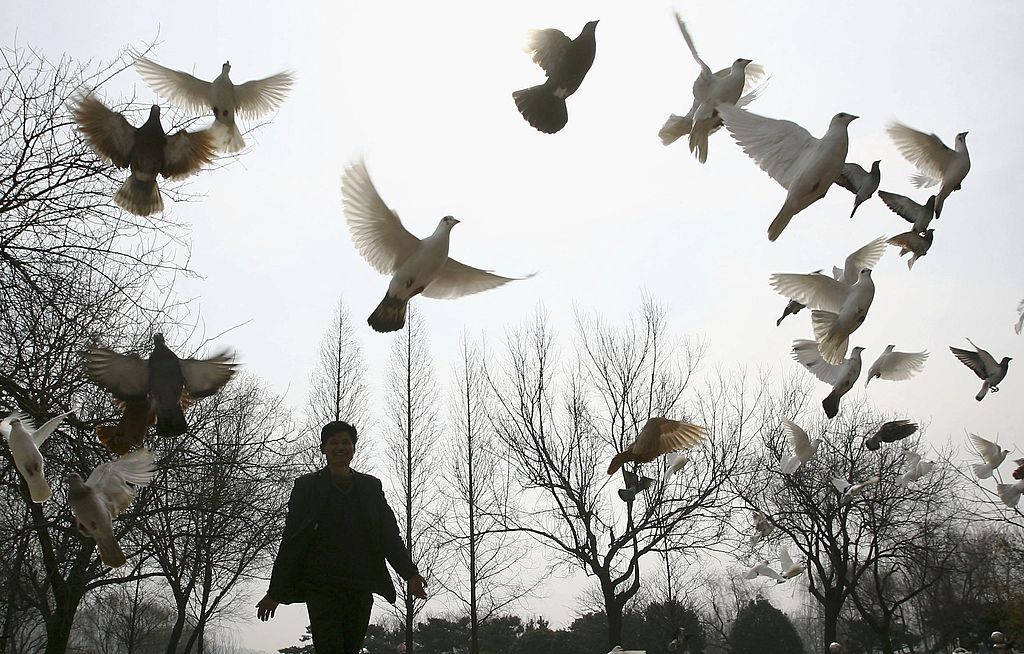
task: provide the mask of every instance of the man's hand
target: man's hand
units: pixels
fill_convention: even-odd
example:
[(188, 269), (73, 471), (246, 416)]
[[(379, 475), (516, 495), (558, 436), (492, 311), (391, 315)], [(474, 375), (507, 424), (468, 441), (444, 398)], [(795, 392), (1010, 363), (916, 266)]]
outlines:
[(416, 575), (407, 580), (407, 587), (408, 593), (414, 597), (421, 599), (427, 599), (427, 595), (425, 589), (426, 583), (424, 578), (420, 575)]
[(265, 622), (274, 616), (276, 609), (280, 603), (273, 599), (267, 594), (257, 603), (257, 618)]

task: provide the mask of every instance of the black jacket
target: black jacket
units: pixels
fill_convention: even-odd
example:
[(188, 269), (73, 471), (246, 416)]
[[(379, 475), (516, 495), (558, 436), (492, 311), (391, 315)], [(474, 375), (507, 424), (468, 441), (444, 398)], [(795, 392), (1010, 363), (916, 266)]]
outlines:
[[(288, 504), (288, 511), (281, 544), (274, 564), (268, 593), (271, 598), (282, 604), (300, 603), (305, 601), (303, 582), (303, 569), (319, 523), (319, 516), (330, 489), (330, 473), (326, 467), (321, 470), (303, 475), (296, 479)], [(396, 592), (390, 575), (385, 565), (385, 559), (404, 580), (419, 574), (401, 538), (394, 514), (384, 496), (380, 480), (375, 477), (352, 470), (355, 490), (366, 511), (369, 520), (371, 537), (370, 550), (374, 560), (371, 575), (373, 581), (371, 590), (393, 604), (396, 600)]]

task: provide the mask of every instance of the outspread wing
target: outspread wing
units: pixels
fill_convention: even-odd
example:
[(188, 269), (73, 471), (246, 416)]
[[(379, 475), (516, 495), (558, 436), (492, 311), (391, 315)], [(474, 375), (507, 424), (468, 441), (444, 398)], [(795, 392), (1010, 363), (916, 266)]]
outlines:
[(909, 198), (898, 194), (879, 190), (878, 194), (889, 209), (908, 222), (912, 224), (916, 221), (918, 215), (923, 211), (922, 207)]
[(67, 413), (62, 413), (49, 420), (36, 430), (32, 434), (36, 447), (41, 447), (46, 440), (67, 416), (71, 414)]
[(541, 30), (529, 30), (526, 51), (533, 54), (532, 59), (544, 70), (546, 74), (551, 75), (557, 68), (572, 44), (572, 40), (559, 30), (555, 29), (545, 29)]
[(906, 419), (890, 421), (883, 424), (876, 433), (877, 438), (883, 442), (892, 443), (907, 438), (917, 432), (919, 426)]
[(812, 156), (819, 141), (802, 127), (790, 121), (780, 120), (765, 117), (728, 105), (718, 105), (717, 109), (727, 128), (746, 153), (756, 162), (758, 166), (784, 187), (788, 188), (793, 179), (803, 166), (806, 157)]
[(991, 374), (998, 369), (999, 365), (988, 351), (979, 347), (969, 339), (966, 340), (976, 349), (978, 358), (982, 363), (986, 371), (986, 376)]
[(978, 453), (986, 462), (995, 460), (1001, 454), (1001, 450), (998, 444), (983, 438), (974, 434), (969, 434), (970, 440)]
[[(511, 281), (517, 281), (525, 278), (512, 278), (500, 276), (488, 271), (469, 266), (449, 257), (441, 268), (434, 280), (427, 285), (422, 293), (424, 297), (436, 299), (453, 299), (492, 289), (503, 285)], [(526, 278), (533, 277), (531, 273)]]
[(235, 111), (237, 116), (245, 118), (257, 118), (278, 108), (286, 97), (294, 82), (294, 76), (288, 70), (263, 79), (253, 80), (234, 86)]
[(850, 254), (845, 261), (842, 281), (846, 284), (851, 286), (858, 280), (860, 271), (864, 269), (873, 269), (885, 252), (887, 243), (886, 237), (882, 236), (873, 240)]
[(791, 356), (821, 381), (830, 385), (835, 385), (839, 378), (842, 366), (828, 363), (822, 357), (816, 341), (807, 339), (794, 340)]
[(151, 88), (159, 95), (169, 100), (186, 111), (202, 114), (207, 112), (211, 107), (211, 83), (199, 79), (187, 73), (170, 69), (141, 56), (135, 63), (136, 70)]
[(927, 351), (913, 353), (893, 351), (887, 354), (883, 363), (879, 370), (880, 378), (885, 380), (900, 381), (909, 379), (922, 370), (928, 355)]
[(803, 429), (787, 418), (783, 418), (782, 421), (784, 428), (789, 435), (789, 441), (792, 451), (801, 461), (805, 461), (810, 458), (813, 453), (808, 435)]
[(84, 96), (76, 99), (72, 108), (72, 112), (75, 120), (90, 146), (100, 157), (118, 167), (125, 168), (129, 166), (131, 149), (134, 145), (136, 129), (130, 125), (123, 115), (108, 108), (100, 101), (92, 96)]
[(234, 357), (226, 352), (207, 359), (202, 360), (190, 359), (180, 359), (181, 371), (185, 381), (185, 388), (191, 398), (200, 398), (214, 394), (235, 375), (236, 366), (233, 362)]
[(770, 278), (772, 287), (779, 293), (790, 299), (795, 300), (813, 309), (817, 309), (839, 313), (850, 291), (850, 286), (829, 276), (818, 273), (803, 274), (789, 273), (775, 273)]
[(395, 212), (388, 208), (374, 187), (364, 163), (359, 162), (348, 167), (342, 177), (342, 191), (345, 216), (354, 244), (359, 252), (375, 270), (384, 275), (392, 275), (397, 269), (419, 246), (420, 240), (406, 230)]
[(164, 152), (164, 160), (161, 174), (168, 179), (182, 179), (198, 172), (202, 166), (212, 163), (216, 155), (216, 139), (210, 128), (193, 132), (182, 130), (173, 135), (167, 137)]
[(700, 57), (685, 24), (680, 15), (676, 11), (675, 16), (678, 26), (687, 45), (694, 59), (700, 67), (702, 71), (702, 76), (709, 77), (713, 74), (710, 68)]
[(793, 562), (786, 545), (782, 544), (779, 550), (780, 567), (785, 572), (790, 570), (793, 566)]
[(92, 471), (86, 483), (105, 499), (111, 509), (111, 517), (115, 517), (127, 508), (135, 496), (135, 487), (147, 485), (153, 478), (156, 472), (153, 466), (154, 458), (152, 452), (145, 448), (139, 448), (112, 461), (101, 464)]
[(984, 379), (988, 376), (986, 372), (984, 363), (978, 353), (950, 346), (950, 350), (961, 362), (972, 370), (979, 378)]
[(869, 175), (859, 164), (849, 162), (844, 164), (842, 172), (835, 182), (852, 193), (857, 194)]
[(117, 398), (123, 400), (144, 399), (149, 391), (149, 371), (148, 360), (142, 359), (134, 355), (123, 355), (104, 348), (94, 347), (81, 353), (88, 375), (93, 382), (112, 393)]
[(902, 124), (897, 121), (892, 121), (886, 129), (902, 155), (928, 177), (937, 180), (942, 180), (943, 172), (955, 155), (954, 151), (946, 146), (937, 135), (924, 133)]

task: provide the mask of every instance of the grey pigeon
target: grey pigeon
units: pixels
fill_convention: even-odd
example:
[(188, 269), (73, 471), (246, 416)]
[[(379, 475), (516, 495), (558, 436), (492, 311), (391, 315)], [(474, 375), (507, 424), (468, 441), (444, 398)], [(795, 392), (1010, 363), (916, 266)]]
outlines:
[(532, 127), (544, 133), (556, 133), (566, 125), (568, 116), (565, 99), (576, 92), (593, 63), (596, 51), (595, 31), (598, 21), (594, 20), (585, 24), (581, 32), (575, 39), (571, 39), (557, 29), (531, 30), (526, 51), (533, 53), (533, 59), (545, 72), (547, 79), (543, 84), (513, 92), (513, 98), (519, 111)]
[(655, 480), (645, 476), (639, 476), (623, 468), (622, 473), (625, 485), (625, 489), (619, 489), (618, 492), (620, 499), (627, 503), (632, 503), (635, 499), (636, 495), (646, 490), (652, 485)]
[(780, 327), (782, 321), (788, 316), (797, 314), (807, 306), (795, 300), (789, 300), (782, 314), (775, 324)]
[(934, 216), (936, 196), (930, 196), (924, 205), (918, 204), (908, 197), (884, 191), (879, 191), (879, 196), (888, 208), (902, 218), (913, 225), (913, 232), (922, 233), (927, 229)]
[(880, 161), (873, 161), (870, 171), (866, 171), (857, 163), (845, 163), (842, 172), (835, 183), (855, 194), (854, 206), (850, 215), (852, 219), (858, 207), (875, 193), (880, 183)]
[(437, 299), (453, 299), (495, 288), (516, 280), (466, 265), (448, 256), (450, 232), (460, 222), (449, 215), (441, 219), (432, 235), (420, 240), (405, 229), (397, 214), (386, 205), (376, 190), (362, 162), (349, 166), (342, 177), (342, 191), (345, 216), (354, 244), (359, 252), (376, 271), (391, 278), (386, 295), (368, 319), (368, 324), (377, 332), (396, 331), (404, 327), (407, 305), (410, 299), (416, 295)]
[(723, 103), (718, 109), (727, 129), (744, 150), (760, 167), (788, 191), (786, 200), (768, 230), (769, 241), (776, 240), (795, 215), (823, 197), (842, 172), (848, 150), (848, 125), (858, 117), (844, 112), (834, 115), (827, 131), (821, 139), (815, 138), (804, 128), (792, 122), (763, 117)]
[(893, 120), (886, 129), (903, 156), (918, 168), (919, 174), (911, 177), (912, 183), (918, 188), (941, 184), (936, 198), (935, 209), (936, 218), (940, 217), (945, 198), (955, 191), (960, 190), (962, 182), (970, 170), (971, 164), (966, 144), (967, 131), (957, 134), (953, 150), (946, 146), (937, 135), (924, 133)]
[(1005, 356), (998, 364), (990, 353), (978, 347), (971, 340), (967, 339), (976, 351), (964, 350), (950, 346), (950, 350), (960, 361), (974, 372), (983, 382), (982, 388), (976, 396), (976, 400), (981, 401), (989, 391), (998, 392), (998, 386), (1007, 374), (1009, 362), (1013, 359)]
[(26, 483), (32, 503), (44, 503), (51, 498), (51, 490), (44, 473), (44, 459), (39, 449), (52, 433), (70, 413), (62, 413), (49, 420), (37, 429), (28, 415), (22, 412), (15, 412), (0, 421), (0, 433), (6, 440), (16, 468)]
[(861, 372), (862, 366), (861, 353), (865, 348), (857, 346), (853, 348), (848, 359), (837, 365), (829, 363), (823, 359), (815, 341), (806, 339), (799, 339), (794, 342), (792, 350), (793, 358), (800, 363), (817, 378), (821, 381), (834, 387), (831, 392), (823, 401), (822, 405), (827, 417), (831, 419), (837, 416), (841, 397), (852, 389)]
[(74, 118), (89, 145), (100, 158), (120, 168), (130, 168), (131, 174), (115, 194), (114, 200), (117, 205), (135, 215), (146, 216), (163, 210), (163, 203), (157, 183), (157, 175), (174, 180), (182, 179), (198, 172), (202, 166), (213, 161), (215, 153), (215, 137), (209, 129), (192, 132), (181, 130), (170, 136), (166, 135), (160, 122), (160, 106), (152, 105), (148, 119), (141, 127), (135, 128), (119, 113), (111, 110), (95, 97), (83, 96), (76, 99), (72, 108)]
[(882, 442), (892, 443), (906, 438), (917, 432), (918, 426), (909, 420), (903, 419), (901, 420), (889, 421), (883, 424), (874, 434), (864, 439), (864, 444), (867, 449), (873, 451), (879, 450)]
[(903, 381), (911, 378), (923, 369), (924, 363), (928, 356), (928, 351), (911, 353), (894, 351), (894, 345), (890, 344), (886, 349), (875, 361), (869, 369), (865, 383), (865, 388), (873, 378), (895, 381)]
[(926, 255), (933, 243), (935, 229), (929, 228), (922, 233), (918, 233), (913, 231), (902, 233), (891, 238), (886, 243), (900, 248), (899, 256), (903, 256), (908, 253), (914, 254), (908, 261), (908, 269), (912, 269), (915, 262), (920, 258)]
[(153, 336), (154, 347), (148, 359), (120, 354), (106, 348), (92, 347), (82, 353), (88, 375), (92, 381), (123, 401), (147, 400), (157, 415), (157, 434), (175, 437), (186, 432), (188, 427), (182, 408), (196, 399), (213, 395), (234, 376), (236, 366), (231, 355), (222, 353), (207, 359), (180, 359), (166, 345), (162, 334), (158, 333)]

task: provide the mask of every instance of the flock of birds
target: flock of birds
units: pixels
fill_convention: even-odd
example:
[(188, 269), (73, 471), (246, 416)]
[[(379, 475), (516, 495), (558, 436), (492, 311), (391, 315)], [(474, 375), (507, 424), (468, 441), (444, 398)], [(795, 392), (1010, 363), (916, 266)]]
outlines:
[[(710, 136), (724, 127), (755, 163), (786, 190), (785, 200), (767, 229), (770, 242), (778, 239), (793, 217), (824, 196), (834, 183), (855, 195), (851, 215), (876, 192), (888, 208), (912, 225), (910, 230), (891, 238), (879, 237), (850, 254), (842, 266), (826, 272), (773, 274), (769, 284), (789, 301), (777, 323), (809, 306), (814, 338), (794, 341), (791, 356), (832, 390), (821, 404), (829, 420), (838, 414), (840, 401), (862, 375), (861, 346), (849, 347), (851, 335), (864, 323), (876, 292), (871, 270), (891, 245), (910, 255), (908, 269), (929, 252), (935, 238), (931, 222), (938, 219), (950, 194), (959, 190), (971, 167), (965, 131), (956, 136), (952, 149), (935, 136), (892, 121), (887, 130), (902, 155), (920, 171), (910, 179), (916, 188), (939, 186), (924, 203), (880, 189), (879, 160), (867, 170), (848, 161), (848, 127), (858, 116), (838, 112), (820, 139), (793, 122), (761, 116), (744, 109), (764, 91), (764, 68), (743, 57), (715, 73), (700, 56), (684, 21), (676, 14), (677, 25), (700, 71), (692, 86), (693, 102), (686, 115), (670, 115), (658, 133), (665, 146), (687, 136), (690, 150), (701, 164), (707, 163)], [(157, 178), (180, 179), (194, 174), (222, 153), (236, 153), (246, 146), (235, 118), (255, 119), (280, 107), (295, 79), (289, 72), (234, 85), (228, 61), (211, 83), (138, 56), (134, 68), (157, 94), (192, 112), (215, 116), (209, 128), (167, 134), (162, 126), (159, 105), (153, 104), (146, 122), (137, 127), (89, 93), (74, 97), (72, 111), (79, 130), (99, 158), (131, 172), (113, 197), (118, 207), (143, 217), (164, 210)], [(67, 478), (70, 505), (82, 534), (97, 540), (103, 563), (116, 567), (126, 562), (113, 533), (111, 522), (132, 500), (136, 489), (154, 478), (153, 455), (142, 443), (151, 426), (161, 435), (178, 435), (189, 429), (182, 409), (220, 389), (236, 371), (232, 356), (224, 352), (208, 359), (179, 359), (157, 333), (149, 359), (93, 346), (82, 353), (89, 378), (113, 395), (122, 413), (118, 423), (96, 428), (97, 437), (120, 458), (98, 465), (84, 482), (74, 473)], [(377, 332), (392, 332), (404, 327), (407, 304), (416, 294), (435, 299), (452, 299), (492, 289), (516, 280), (464, 264), (448, 256), (451, 229), (460, 221), (445, 215), (432, 234), (422, 239), (411, 234), (377, 192), (362, 161), (345, 169), (341, 185), (345, 218), (356, 249), (373, 269), (391, 278), (385, 296), (366, 321)], [(595, 60), (597, 21), (590, 21), (574, 39), (555, 29), (531, 30), (527, 50), (546, 75), (544, 83), (512, 93), (516, 107), (531, 126), (544, 133), (558, 133), (568, 122), (566, 99), (578, 90)], [(622, 467), (627, 461), (639, 465), (669, 453), (679, 453), (665, 472), (665, 483), (690, 461), (685, 452), (705, 439), (705, 428), (656, 416), (643, 427), (633, 444), (611, 460), (609, 475), (622, 468), (625, 485), (618, 495), (629, 504), (655, 481)], [(15, 411), (0, 426), (34, 502), (50, 499), (39, 447), (68, 414), (59, 415), (36, 428), (26, 414)], [(873, 379), (901, 381), (922, 371), (928, 352), (899, 352), (890, 344), (869, 368), (865, 386)], [(989, 352), (971, 343), (973, 350), (951, 347), (951, 352), (984, 382), (976, 400), (996, 391), (1006, 375), (1010, 356), (998, 362)], [(780, 462), (780, 473), (790, 476), (812, 459), (820, 444), (790, 420), (783, 420), (793, 452)], [(978, 478), (989, 478), (1008, 453), (996, 444), (971, 434), (971, 440), (984, 462), (973, 467)], [(766, 561), (751, 569), (746, 577), (767, 576), (782, 582), (803, 572), (783, 545), (778, 553), (783, 572), (772, 570)], [(906, 420), (887, 423), (864, 443), (870, 449), (911, 436), (918, 427)], [(927, 475), (935, 464), (907, 450), (903, 485)], [(1013, 474), (1018, 483), (998, 485), (998, 494), (1008, 506), (1016, 506), (1024, 487), (1024, 458)], [(832, 480), (844, 504), (879, 482), (876, 477), (864, 481)], [(774, 528), (762, 514), (754, 512), (755, 544)], [(1024, 301), (1020, 302), (1016, 332), (1024, 327)]]

